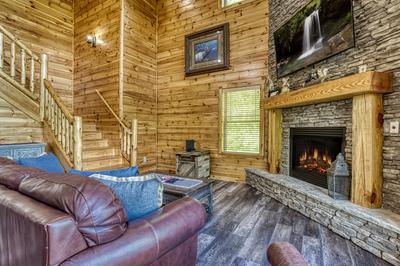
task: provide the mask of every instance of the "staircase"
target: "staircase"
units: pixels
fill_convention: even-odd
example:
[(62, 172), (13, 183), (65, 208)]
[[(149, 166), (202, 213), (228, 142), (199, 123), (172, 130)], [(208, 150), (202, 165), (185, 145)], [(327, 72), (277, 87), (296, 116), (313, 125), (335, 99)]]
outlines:
[(84, 119), (83, 130), (83, 170), (91, 171), (94, 170), (98, 170), (117, 169), (129, 166), (128, 162), (122, 157), (120, 148), (115, 148), (115, 145), (111, 145), (110, 140), (104, 136), (104, 135), (97, 127), (95, 122), (87, 122)]
[(115, 126), (109, 128), (100, 128), (98, 124), (107, 125), (108, 121), (99, 121), (89, 116), (83, 118), (72, 114), (65, 105), (53, 87), (47, 76), (48, 64), (48, 58), (46, 54), (36, 55), (11, 33), (0, 25), (0, 97), (36, 121), (42, 123), (44, 134), (43, 138), (58, 157), (65, 168), (71, 168), (87, 170), (102, 170), (122, 168), (131, 165), (136, 165), (137, 145), (137, 121), (133, 120), (130, 126), (115, 113), (99, 91), (97, 91), (99, 97), (105, 105), (112, 116), (109, 122)]

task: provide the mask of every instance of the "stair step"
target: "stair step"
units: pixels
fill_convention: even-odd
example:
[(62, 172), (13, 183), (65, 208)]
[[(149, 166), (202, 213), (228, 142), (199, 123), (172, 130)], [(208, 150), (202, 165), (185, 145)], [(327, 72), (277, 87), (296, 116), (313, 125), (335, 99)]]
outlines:
[(83, 149), (100, 148), (104, 148), (109, 147), (109, 143), (107, 139), (102, 139), (100, 140), (85, 140), (83, 143)]
[(118, 149), (107, 147), (96, 148), (84, 149), (83, 152), (83, 159), (86, 160), (84, 159), (96, 158), (104, 156), (104, 155), (109, 156), (115, 156), (120, 155), (120, 149)]
[(100, 157), (96, 157), (87, 159), (83, 159), (83, 168), (84, 170), (88, 170), (97, 169), (103, 167), (110, 167), (116, 165), (122, 164), (125, 160), (120, 156), (104, 156)]
[(96, 132), (98, 131), (97, 128), (96, 124), (88, 123), (83, 123), (83, 132)]
[(90, 140), (102, 140), (103, 138), (102, 133), (98, 132), (83, 132), (83, 138), (84, 142)]
[(129, 167), (129, 164), (127, 162), (123, 162), (123, 163), (111, 165), (104, 167), (102, 167), (90, 169), (92, 171), (98, 171), (113, 170), (125, 168)]

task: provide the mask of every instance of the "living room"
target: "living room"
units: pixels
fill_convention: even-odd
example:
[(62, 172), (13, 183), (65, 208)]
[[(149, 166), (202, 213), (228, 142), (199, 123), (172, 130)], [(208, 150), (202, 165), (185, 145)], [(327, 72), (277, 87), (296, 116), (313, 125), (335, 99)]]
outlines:
[(399, 132), (400, 56), (400, 3), (396, 0), (181, 0), (0, 0), (0, 265), (400, 265), (400, 136)]

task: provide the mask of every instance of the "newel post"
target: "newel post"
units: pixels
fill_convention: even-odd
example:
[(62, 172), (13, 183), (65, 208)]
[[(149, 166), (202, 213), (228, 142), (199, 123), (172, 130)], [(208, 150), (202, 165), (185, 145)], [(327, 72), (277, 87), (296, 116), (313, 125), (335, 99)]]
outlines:
[(74, 147), (73, 154), (73, 158), (74, 168), (78, 170), (82, 170), (82, 122), (82, 118), (77, 116), (75, 118), (74, 116), (73, 135)]
[(43, 53), (40, 58), (41, 62), (40, 82), (40, 116), (42, 122), (44, 120), (45, 108), (45, 87), (44, 80), (48, 78), (48, 55)]
[(137, 119), (133, 119), (132, 121), (131, 128), (131, 134), (132, 132), (131, 139), (131, 161), (130, 159), (131, 166), (136, 166), (137, 164), (137, 141), (138, 127), (138, 123)]

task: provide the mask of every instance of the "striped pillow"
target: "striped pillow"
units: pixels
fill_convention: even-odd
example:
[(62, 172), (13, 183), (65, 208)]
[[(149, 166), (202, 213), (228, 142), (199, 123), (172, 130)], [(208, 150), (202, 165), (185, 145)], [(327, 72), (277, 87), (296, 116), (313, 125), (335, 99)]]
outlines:
[(118, 177), (96, 174), (89, 176), (98, 180), (111, 188), (116, 195), (121, 201), (129, 221), (133, 220), (153, 212), (161, 207), (163, 202), (163, 185), (162, 183), (155, 174), (149, 174), (140, 176), (124, 177)]

